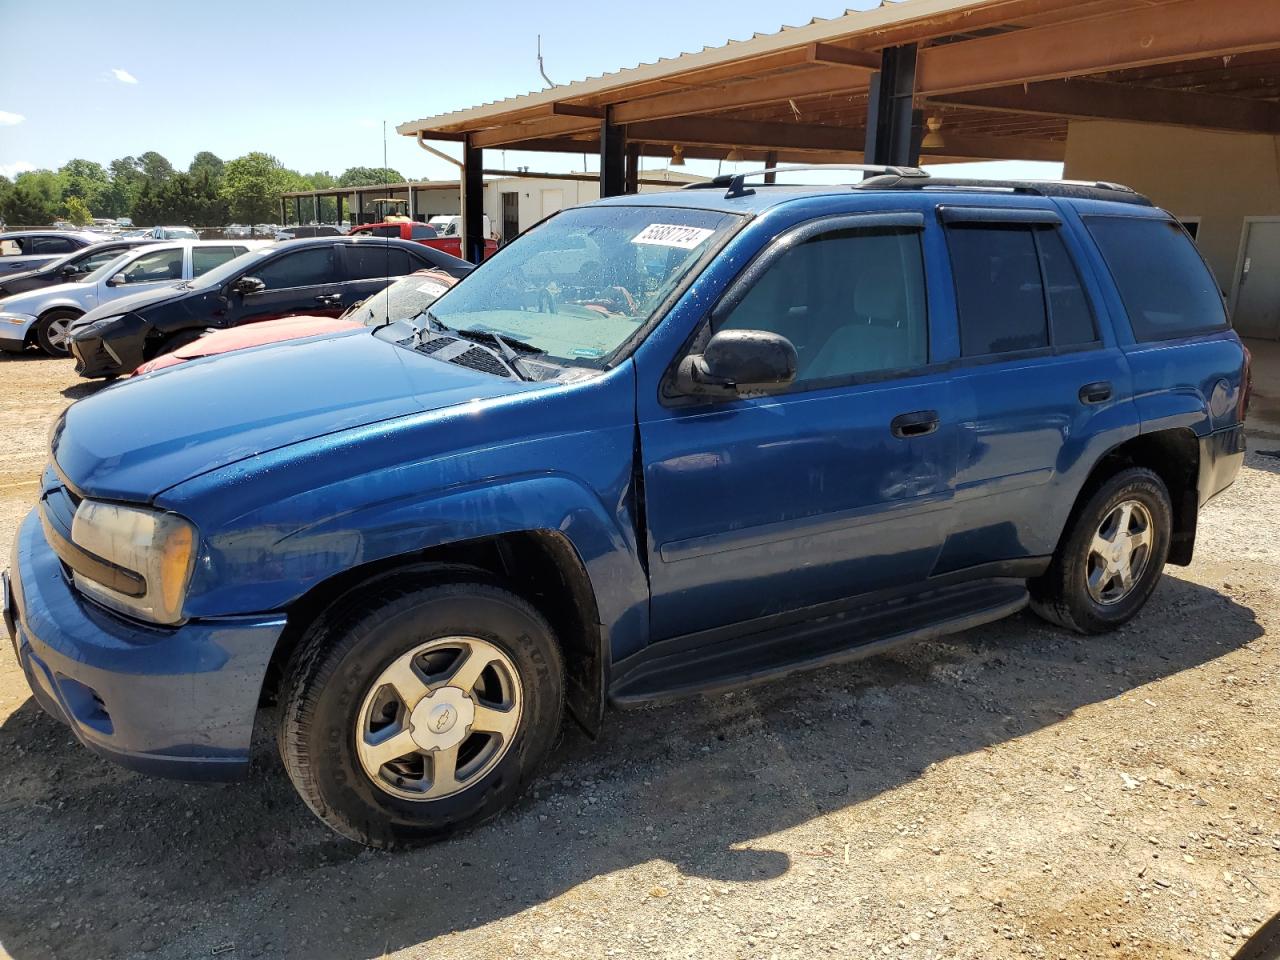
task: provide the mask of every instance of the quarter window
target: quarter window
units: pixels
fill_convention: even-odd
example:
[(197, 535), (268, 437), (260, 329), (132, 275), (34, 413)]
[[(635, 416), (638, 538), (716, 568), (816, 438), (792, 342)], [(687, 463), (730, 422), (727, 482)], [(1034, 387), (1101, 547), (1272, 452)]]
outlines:
[(255, 275), (262, 280), (268, 290), (317, 285), (334, 282), (335, 278), (333, 244), (326, 244), (289, 253), (271, 261), (262, 267)]
[(787, 337), (797, 349), (799, 384), (920, 367), (928, 361), (927, 313), (920, 235), (918, 229), (881, 227), (832, 231), (797, 244), (777, 259), (716, 328), (765, 330)]
[(1216, 282), (1197, 250), (1179, 224), (1173, 221), (1130, 217), (1088, 217), (1085, 222), (1110, 270), (1130, 321), (1134, 336), (1139, 341), (1163, 340), (1226, 327), (1227, 321), (1224, 304)]

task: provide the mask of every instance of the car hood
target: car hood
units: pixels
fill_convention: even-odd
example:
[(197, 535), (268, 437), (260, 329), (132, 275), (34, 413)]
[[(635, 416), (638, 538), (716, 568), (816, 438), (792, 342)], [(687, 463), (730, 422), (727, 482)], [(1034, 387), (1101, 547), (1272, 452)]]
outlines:
[(109, 299), (85, 314), (72, 325), (72, 331), (105, 317), (125, 314), (161, 302), (173, 299), (189, 292), (190, 288), (185, 285), (188, 281), (171, 281), (160, 286)]
[(537, 384), (509, 380), (439, 361), (375, 336), (373, 331), (363, 328), (346, 333), (292, 341), (193, 361), (115, 385), (70, 406), (53, 434), (53, 455), (59, 473), (86, 496), (142, 502), (187, 479), (267, 451), (339, 431), (412, 414), (537, 388)]
[[(5, 297), (0, 303), (0, 311), (33, 314), (47, 300), (65, 295), (75, 295), (83, 293), (85, 285), (81, 283), (59, 283)], [(5, 275), (3, 279), (11, 279), (12, 275)]]

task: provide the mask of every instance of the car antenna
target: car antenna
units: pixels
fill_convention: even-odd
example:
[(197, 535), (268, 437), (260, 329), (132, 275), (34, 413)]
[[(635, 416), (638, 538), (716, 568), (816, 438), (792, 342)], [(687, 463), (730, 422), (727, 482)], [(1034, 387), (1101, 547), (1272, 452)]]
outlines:
[[(388, 166), (386, 124), (385, 118), (382, 122), (383, 164), (383, 171), (382, 175), (385, 179)], [(390, 240), (388, 236), (386, 247), (384, 251), (384, 268), (386, 283), (384, 290), (390, 285)], [(388, 295), (385, 299), (385, 324), (390, 325), (390, 299)], [(409, 185), (409, 197), (412, 201), (412, 186)]]

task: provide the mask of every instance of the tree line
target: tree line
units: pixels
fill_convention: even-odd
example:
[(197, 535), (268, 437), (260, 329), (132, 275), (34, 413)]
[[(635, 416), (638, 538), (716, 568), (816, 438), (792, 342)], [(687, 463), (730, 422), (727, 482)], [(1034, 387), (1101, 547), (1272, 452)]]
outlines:
[[(213, 153), (201, 150), (185, 171), (176, 168), (159, 153), (151, 150), (136, 157), (128, 156), (111, 161), (107, 166), (89, 160), (74, 158), (56, 170), (42, 169), (18, 174), (11, 180), (0, 175), (0, 221), (12, 225), (42, 226), (60, 219), (83, 226), (96, 218), (128, 217), (139, 226), (178, 224), (194, 226), (219, 226), (234, 222), (250, 224), (276, 221), (282, 192), (400, 182), (405, 178), (392, 168), (351, 167), (336, 177), (326, 171), (304, 174), (286, 167), (270, 154), (256, 151), (225, 162)], [(304, 204), (303, 219), (337, 220), (336, 198), (321, 198), (319, 210)]]

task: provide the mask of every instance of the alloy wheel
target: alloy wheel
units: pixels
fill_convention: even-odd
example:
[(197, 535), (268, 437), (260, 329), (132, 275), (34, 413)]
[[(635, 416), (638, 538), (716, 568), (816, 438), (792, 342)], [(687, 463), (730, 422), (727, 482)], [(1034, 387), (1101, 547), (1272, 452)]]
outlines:
[(1116, 604), (1130, 595), (1142, 577), (1150, 560), (1154, 536), (1152, 516), (1147, 507), (1137, 500), (1125, 500), (1105, 515), (1091, 542), (1085, 570), (1088, 592), (1094, 601), (1105, 606)]

